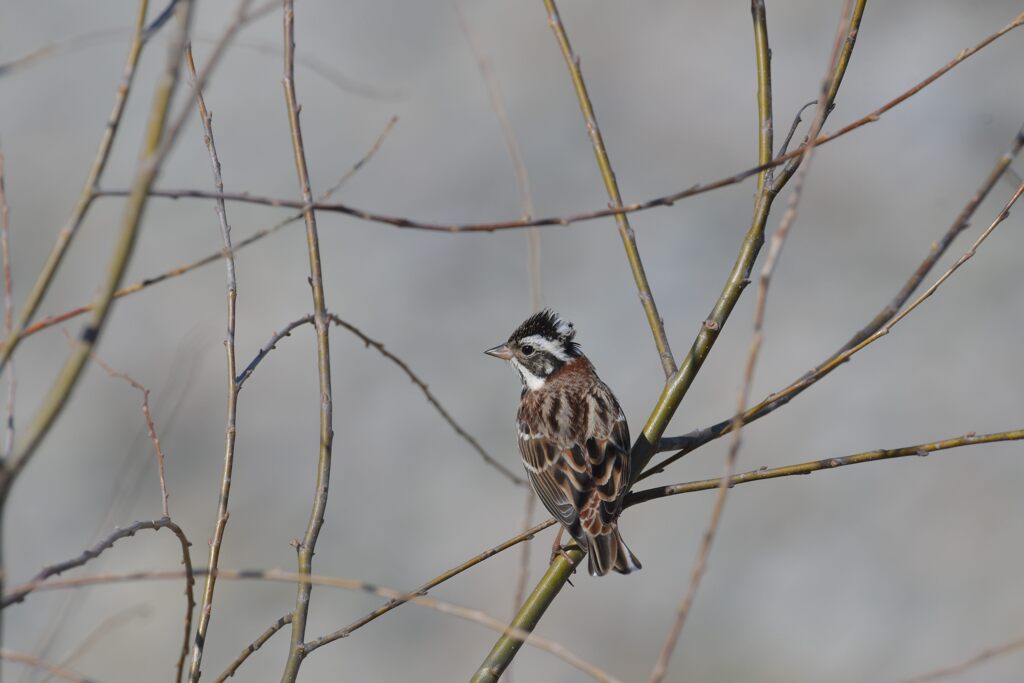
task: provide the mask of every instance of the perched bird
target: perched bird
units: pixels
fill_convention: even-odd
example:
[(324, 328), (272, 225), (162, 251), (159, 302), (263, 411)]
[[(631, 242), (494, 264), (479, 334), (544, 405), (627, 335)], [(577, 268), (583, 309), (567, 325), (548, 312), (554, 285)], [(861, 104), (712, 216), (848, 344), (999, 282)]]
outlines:
[(525, 320), (504, 343), (484, 353), (507, 361), (519, 372), (523, 386), (517, 417), (519, 450), (531, 484), (543, 504), (588, 555), (589, 574), (600, 577), (612, 570), (625, 574), (641, 569), (639, 561), (622, 541), (616, 524), (630, 480), (630, 442), (627, 421), (611, 389), (601, 380), (575, 340), (575, 327), (548, 308)]

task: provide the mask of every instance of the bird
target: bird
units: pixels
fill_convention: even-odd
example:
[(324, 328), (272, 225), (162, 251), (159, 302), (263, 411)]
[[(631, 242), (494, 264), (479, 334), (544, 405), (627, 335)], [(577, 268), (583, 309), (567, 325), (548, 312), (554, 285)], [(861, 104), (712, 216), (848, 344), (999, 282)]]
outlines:
[(575, 339), (575, 327), (551, 309), (544, 309), (525, 320), (504, 343), (483, 352), (508, 362), (519, 373), (523, 386), (517, 413), (518, 446), (531, 486), (546, 508), (588, 556), (588, 572), (600, 577), (612, 570), (626, 575), (641, 568), (640, 562), (621, 539), (617, 524), (630, 483), (630, 440), (627, 420), (613, 392), (601, 379)]

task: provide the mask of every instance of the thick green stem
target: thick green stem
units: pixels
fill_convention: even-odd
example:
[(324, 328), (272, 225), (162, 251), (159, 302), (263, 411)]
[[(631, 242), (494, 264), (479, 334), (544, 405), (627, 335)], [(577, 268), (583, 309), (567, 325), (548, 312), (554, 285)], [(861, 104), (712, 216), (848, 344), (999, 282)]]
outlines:
[[(756, 205), (753, 219), (725, 285), (709, 316), (704, 322), (686, 357), (666, 383), (640, 435), (632, 449), (632, 471), (635, 479), (655, 454), (657, 445), (675, 412), (707, 357), (747, 284), (756, 258), (764, 242), (764, 230), (773, 200), (791, 176), (793, 172), (781, 174), (770, 187), (766, 183)], [(510, 625), (527, 632), (532, 630), (568, 579), (573, 568), (565, 558), (557, 557)], [(518, 650), (514, 643), (517, 639), (505, 634), (495, 645), (473, 678), (473, 682), (495, 680), (511, 662)], [(850, 24), (826, 104), (826, 113), (830, 109), (854, 45), (851, 36), (856, 36), (866, 0), (858, 0), (853, 11)]]

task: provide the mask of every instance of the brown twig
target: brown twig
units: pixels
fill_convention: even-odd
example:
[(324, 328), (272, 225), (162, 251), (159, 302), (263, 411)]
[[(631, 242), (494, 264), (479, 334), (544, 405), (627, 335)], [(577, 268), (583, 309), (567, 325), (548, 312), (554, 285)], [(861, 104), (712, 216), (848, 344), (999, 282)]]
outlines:
[[(147, 604), (138, 604), (115, 613), (106, 618), (93, 628), (89, 634), (58, 662), (57, 666), (67, 669), (90, 650), (101, 640), (120, 627), (137, 618), (144, 618), (152, 615), (153, 609)], [(41, 683), (46, 683), (51, 676), (47, 676)]]
[(46, 662), (30, 654), (15, 651), (4, 648), (0, 650), (0, 659), (8, 661), (20, 663), (38, 669), (45, 671), (51, 675), (72, 683), (97, 683), (96, 679), (87, 678), (63, 667)]
[[(409, 595), (424, 595), (431, 589), (515, 545), (530, 540), (539, 532), (555, 524), (554, 519), (549, 519), (481, 553), (427, 581)], [(345, 637), (379, 617), (409, 601), (407, 597), (393, 599), (361, 618), (343, 628), (310, 642), (306, 643), (307, 653), (321, 646)]]
[[(333, 435), (333, 401), (332, 396), (328, 316), (322, 277), (322, 267), (315, 211), (311, 208), (305, 210), (306, 236), (310, 267), (309, 282), (312, 290), (314, 325), (316, 330), (319, 391), (319, 451), (314, 499), (309, 522), (304, 537), (297, 547), (299, 575), (312, 574), (312, 561), (318, 536), (323, 525), (329, 491)], [(284, 65), (283, 84), (295, 164), (303, 202), (306, 206), (313, 201), (299, 117), (300, 110), (297, 100), (294, 81), (294, 11), (293, 0), (284, 0)], [(281, 683), (294, 683), (305, 654), (304, 642), (312, 585), (305, 583), (298, 586), (296, 602), (291, 626), (291, 641), (287, 660)]]
[[(5, 159), (3, 149), (0, 145), (0, 251), (2, 251), (4, 326), (5, 336), (9, 336), (14, 329), (14, 311), (9, 234), (9, 209), (5, 185)], [(16, 378), (13, 360), (10, 360), (6, 369), (8, 384), (5, 427), (2, 451), (0, 451), (0, 462), (13, 452), (15, 432), (14, 417), (16, 387)]]
[[(225, 340), (227, 383), (227, 404), (223, 469), (214, 532), (210, 542), (206, 577), (189, 669), (189, 680), (194, 683), (198, 682), (201, 672), (201, 664), (211, 618), (216, 578), (215, 574), (229, 516), (229, 503), (236, 437), (237, 402), (239, 386), (236, 380), (236, 346), (235, 342), (237, 295), (237, 280), (231, 238), (231, 229), (227, 220), (225, 202), (220, 199), (214, 204), (222, 241), (226, 276), (226, 336)], [(202, 91), (196, 82), (197, 76), (190, 43), (185, 52), (186, 64), (203, 132), (203, 139), (209, 155), (215, 190), (222, 193), (224, 185), (212, 127), (212, 116), (207, 108)]]
[[(822, 362), (780, 391), (774, 392), (744, 413), (742, 423), (747, 424), (764, 416), (784, 405), (836, 368), (836, 359), (875, 333), (894, 317), (910, 298), (954, 241), (968, 226), (977, 209), (1001, 178), (1005, 176), (1012, 162), (1024, 148), (1024, 127), (1016, 135), (1010, 149), (998, 158), (996, 164), (941, 238), (932, 244), (928, 253), (893, 299), (880, 310), (871, 321), (835, 352)], [(732, 431), (735, 417), (733, 417), (686, 435), (661, 439), (658, 451), (680, 450), (644, 471), (639, 480), (663, 471), (666, 467), (699, 447)]]
[(1024, 638), (1019, 638), (984, 650), (961, 662), (906, 679), (903, 683), (926, 683), (961, 674), (992, 659), (1014, 653), (1024, 649)]
[[(654, 208), (671, 206), (679, 201), (741, 182), (770, 168), (775, 168), (801, 156), (804, 150), (803, 146), (765, 163), (714, 181), (698, 184), (671, 194), (619, 207), (538, 219), (459, 224), (455, 223), (438, 223), (372, 212), (341, 203), (313, 203), (312, 208), (321, 211), (342, 213), (362, 220), (390, 225), (397, 227), (450, 233), (469, 232), (488, 232), (529, 227), (560, 226), (612, 216), (634, 213)], [(949, 62), (912, 87), (873, 111), (833, 132), (822, 135), (814, 141), (815, 146), (824, 145), (866, 125), (876, 122), (887, 112), (916, 94), (945, 74), (1006, 34), (1024, 24), (1024, 12), (1007, 24), (970, 48), (965, 49)], [(253, 195), (248, 193), (227, 193), (220, 195), (194, 189), (152, 190), (151, 196), (172, 199), (214, 199), (221, 195), (225, 200), (288, 208), (303, 208), (305, 204), (294, 200)], [(97, 191), (97, 196), (123, 196), (128, 191), (121, 189)]]
[[(154, 447), (157, 461), (162, 504), (162, 513), (164, 518), (169, 518), (169, 496), (166, 484), (165, 473), (165, 456), (156, 430), (149, 403), (150, 390), (127, 373), (116, 370), (107, 363), (94, 352), (90, 352), (90, 356), (93, 362), (100, 366), (110, 377), (123, 380), (142, 393), (142, 409), (148, 436)], [(79, 343), (68, 335), (69, 343), (74, 344)]]
[[(735, 426), (712, 512), (692, 568), (687, 588), (678, 605), (674, 621), (650, 676), (650, 683), (660, 683), (666, 675), (670, 659), (676, 646), (706, 569), (712, 545), (722, 517), (729, 489), (728, 485), (736, 465), (741, 444), (742, 416), (747, 406), (764, 334), (763, 330), (768, 290), (773, 273), (786, 238), (795, 219), (814, 149), (814, 144), (806, 146), (803, 156), (796, 162), (799, 167), (786, 211), (771, 241), (759, 281), (753, 327), (742, 385), (738, 393)], [(762, 162), (773, 157), (772, 136), (770, 77), (770, 55), (765, 7), (762, 0), (751, 0), (754, 21), (755, 47), (758, 57), (758, 108), (760, 112), (760, 142), (759, 155)], [(808, 138), (815, 141), (823, 125), (832, 99), (829, 94), (833, 80), (842, 76), (837, 70), (843, 41), (849, 32), (851, 0), (845, 0), (830, 57), (821, 88), (819, 102)], [(765, 187), (773, 185), (769, 170), (758, 178), (759, 202), (771, 202)]]
[(22, 307), (15, 330), (7, 334), (0, 352), (0, 370), (6, 365), (20, 339), (20, 330), (27, 326), (45, 296), (66, 253), (83, 222), (94, 198), (96, 189), (104, 171), (125, 110), (144, 43), (143, 33), (149, 0), (140, 0), (136, 16), (132, 38), (121, 79), (116, 90), (113, 107), (107, 119), (98, 148), (70, 217), (58, 233), (57, 239), (26, 300)]
[[(870, 462), (914, 456), (924, 456), (932, 452), (967, 446), (1024, 439), (1024, 428), (1016, 430), (978, 435), (972, 432), (960, 437), (893, 449), (867, 451), (842, 457), (807, 462), (775, 468), (761, 468), (732, 476), (728, 481), (729, 486), (791, 476), (808, 475), (818, 471)], [(715, 478), (652, 488), (630, 493), (625, 502), (626, 507), (669, 496), (706, 490), (717, 489), (721, 484), (721, 478)]]
[(407, 364), (391, 352), (380, 342), (369, 337), (352, 324), (333, 314), (329, 314), (329, 319), (335, 324), (345, 329), (360, 339), (367, 347), (371, 347), (398, 366), (421, 391), (428, 401), (456, 433), (476, 451), (484, 461), (512, 482), (523, 487), (526, 482), (506, 467), (480, 445), (478, 441), (463, 428), (450, 414), (431, 391), (426, 383), (416, 374), (411, 370)]
[[(185, 274), (200, 267), (222, 260), (224, 255), (223, 249), (193, 262), (131, 284), (116, 291), (114, 295), (115, 299), (140, 291), (148, 287)], [(327, 199), (344, 186), (373, 156), (380, 148), (397, 121), (397, 117), (392, 117), (366, 154), (362, 157), (330, 188), (320, 196), (320, 201)], [(304, 211), (300, 211), (266, 228), (259, 230), (233, 245), (232, 254), (237, 254), (240, 250), (293, 223), (303, 219)], [(22, 333), (23, 338), (92, 310), (92, 305), (84, 305), (53, 316), (46, 317), (27, 327)]]
[[(410, 602), (469, 622), (476, 623), (494, 631), (509, 633), (529, 644), (550, 653), (595, 679), (607, 683), (616, 683), (617, 679), (579, 657), (559, 643), (508, 626), (502, 621), (479, 610), (468, 608), (425, 596), (407, 593), (373, 583), (351, 579), (276, 570), (235, 570), (219, 568), (216, 573), (220, 580), (253, 580), (292, 583), (300, 585), (315, 585), (371, 594), (388, 598), (393, 601)], [(26, 584), (13, 590), (27, 594), (36, 591), (116, 583), (181, 578), (182, 571), (143, 571), (133, 573), (100, 575), (82, 578)]]
[(231, 663), (214, 681), (214, 683), (222, 683), (235, 674), (240, 666), (246, 661), (250, 655), (254, 653), (261, 647), (274, 635), (285, 626), (292, 622), (293, 614), (290, 612), (281, 617), (265, 631), (255, 640), (244, 648), (242, 651)]
[(303, 325), (312, 323), (314, 319), (314, 315), (310, 314), (291, 322), (284, 326), (280, 331), (276, 331), (271, 337), (259, 350), (257, 354), (236, 379), (237, 388), (240, 390), (247, 379), (248, 380), (259, 364), (284, 338), (289, 337), (292, 331)]
[(30, 592), (46, 584), (47, 580), (71, 569), (79, 567), (98, 557), (120, 540), (132, 537), (140, 530), (157, 530), (165, 528), (172, 532), (178, 539), (181, 547), (184, 572), (178, 575), (185, 577), (186, 611), (182, 647), (177, 666), (176, 681), (181, 681), (191, 635), (191, 624), (195, 603), (193, 592), (195, 578), (189, 552), (190, 543), (181, 528), (167, 517), (156, 520), (135, 522), (127, 527), (118, 529), (99, 542), (76, 557), (41, 569), (31, 581), (4, 594), (0, 605), (0, 609), (22, 602)]
[[(534, 214), (534, 206), (527, 171), (514, 130), (512, 126), (498, 80), (459, 2), (453, 3), (461, 27), (477, 63), (482, 78), (487, 87), (489, 102), (499, 124), (515, 175), (522, 218), (531, 218)], [(527, 266), (529, 298), (531, 311), (535, 313), (541, 310), (543, 303), (541, 257), (541, 240), (539, 227), (526, 228), (527, 238)], [(512, 605), (514, 614), (524, 599), (528, 579), (531, 544), (522, 544), (520, 559)], [(521, 527), (525, 533), (531, 525), (537, 498), (528, 486), (525, 495), (525, 507)], [(513, 683), (511, 668), (506, 671), (505, 683)]]

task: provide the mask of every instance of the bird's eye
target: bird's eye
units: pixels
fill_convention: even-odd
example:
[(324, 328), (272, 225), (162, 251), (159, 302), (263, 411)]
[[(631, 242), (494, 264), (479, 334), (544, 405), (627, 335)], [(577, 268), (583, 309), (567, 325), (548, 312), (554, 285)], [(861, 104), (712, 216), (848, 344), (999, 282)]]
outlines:
[(533, 346), (529, 345), (522, 345), (521, 350), (524, 356), (529, 356), (533, 354), (535, 350)]

